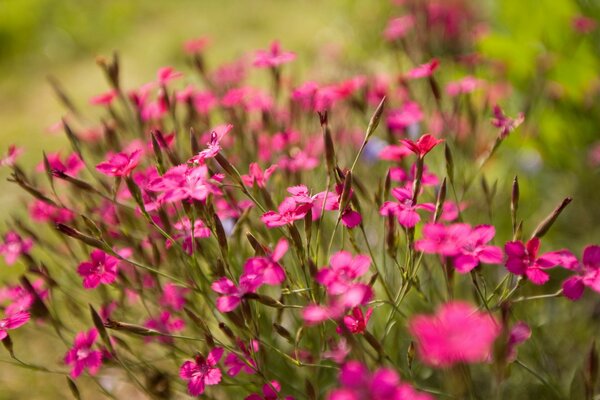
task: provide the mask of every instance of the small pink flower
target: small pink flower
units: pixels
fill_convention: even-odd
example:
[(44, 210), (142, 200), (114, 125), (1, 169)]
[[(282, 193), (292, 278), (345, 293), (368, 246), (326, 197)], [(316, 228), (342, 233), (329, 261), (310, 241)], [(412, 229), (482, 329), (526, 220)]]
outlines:
[[(279, 394), (281, 390), (281, 385), (276, 381), (271, 381), (270, 384), (264, 384), (262, 388), (263, 396), (255, 393), (248, 396), (243, 400), (276, 400), (282, 398)], [(285, 396), (282, 400), (294, 400), (293, 396)]]
[(102, 363), (102, 352), (99, 350), (92, 350), (98, 335), (97, 329), (93, 328), (86, 332), (80, 332), (76, 335), (73, 347), (69, 350), (65, 356), (64, 361), (67, 365), (73, 365), (70, 375), (73, 379), (75, 379), (80, 376), (84, 369), (87, 369), (90, 375), (95, 375), (98, 371)]
[(117, 96), (117, 92), (114, 90), (110, 90), (110, 91), (103, 93), (93, 97), (89, 100), (90, 104), (94, 105), (98, 105), (107, 106), (111, 104)]
[(15, 165), (15, 164), (17, 160), (23, 152), (23, 149), (14, 145), (10, 145), (8, 149), (7, 155), (5, 157), (0, 159), (0, 166), (10, 166), (8, 167)]
[(210, 44), (211, 40), (207, 37), (201, 37), (199, 38), (191, 39), (186, 41), (183, 46), (184, 51), (188, 54), (196, 54), (200, 53)]
[(409, 71), (406, 75), (407, 78), (412, 79), (417, 79), (432, 76), (439, 66), (439, 61), (434, 58), (429, 62), (421, 65)]
[(346, 292), (356, 279), (364, 275), (369, 269), (371, 262), (370, 257), (363, 255), (352, 256), (352, 254), (346, 251), (339, 251), (332, 256), (330, 260), (330, 264), (329, 268), (324, 268), (319, 271), (315, 279), (319, 283), (327, 288), (327, 292), (332, 295), (337, 295)]
[(164, 307), (169, 307), (175, 311), (180, 311), (184, 308), (186, 301), (185, 297), (191, 290), (174, 284), (169, 282), (163, 286), (163, 293), (159, 301), (159, 304)]
[(572, 19), (572, 26), (575, 31), (579, 33), (586, 34), (593, 32), (597, 26), (597, 21), (592, 18), (584, 16), (578, 16)]
[(261, 277), (264, 284), (273, 285), (280, 285), (285, 279), (285, 271), (278, 262), (286, 254), (288, 247), (288, 242), (282, 238), (277, 244), (272, 254), (267, 254), (266, 256), (254, 257), (247, 260), (244, 266), (244, 273), (252, 276), (256, 275)]
[(269, 178), (277, 168), (277, 165), (273, 165), (269, 167), (263, 171), (257, 163), (251, 163), (249, 167), (249, 172), (247, 175), (243, 175), (242, 179), (245, 185), (252, 187), (255, 182), (257, 186), (264, 189)]
[(460, 223), (454, 224), (447, 226), (437, 223), (426, 224), (423, 230), (423, 238), (415, 242), (415, 249), (429, 254), (438, 254), (445, 257), (452, 257), (458, 255), (464, 239), (470, 233), (471, 229), (468, 224)]
[(418, 103), (412, 101), (408, 101), (403, 104), (401, 108), (390, 110), (387, 117), (387, 125), (390, 130), (395, 132), (400, 131), (423, 120), (423, 112)]
[(464, 302), (454, 301), (443, 305), (438, 309), (437, 313), (431, 316), (419, 315), (409, 320), (409, 330), (415, 339), (419, 356), (424, 363), (434, 367), (449, 367), (458, 363), (474, 363), (486, 361), (490, 357), (495, 339), (499, 336), (501, 328), (491, 315), (479, 311), (474, 307)]
[(508, 137), (509, 133), (516, 129), (520, 125), (521, 125), (525, 118), (524, 113), (519, 113), (516, 118), (512, 118), (505, 115), (499, 105), (494, 105), (493, 112), (494, 116), (491, 120), (492, 125), (500, 129), (500, 137), (503, 138)]
[(141, 150), (136, 150), (131, 153), (119, 153), (111, 155), (106, 161), (99, 163), (96, 167), (97, 170), (105, 175), (119, 177), (127, 176), (135, 169), (139, 162), (142, 155)]
[(401, 142), (414, 153), (417, 154), (420, 159), (424, 158), (426, 154), (430, 152), (434, 147), (444, 141), (441, 139), (437, 139), (429, 134), (423, 134), (416, 142), (408, 139), (402, 139)]
[(8, 330), (12, 330), (17, 328), (27, 323), (30, 319), (30, 315), (28, 311), (19, 311), (8, 315), (4, 318), (0, 320), (0, 341), (5, 339), (8, 335)]
[[(179, 318), (174, 318), (169, 311), (163, 311), (158, 317), (152, 318), (145, 322), (144, 326), (150, 329), (152, 329), (165, 334), (170, 334), (179, 332), (183, 330), (185, 326), (184, 320)], [(163, 343), (172, 343), (172, 338), (167, 336), (160, 336), (158, 337), (154, 338)], [(151, 341), (154, 337), (146, 337), (146, 342)]]
[[(343, 322), (346, 328), (353, 334), (365, 333), (366, 328), (369, 320), (373, 311), (373, 308), (368, 308), (364, 315), (360, 307), (354, 307), (352, 311), (351, 315), (347, 315), (343, 317)], [(342, 331), (339, 327), (337, 331)]]
[(209, 158), (214, 158), (221, 150), (220, 142), (226, 134), (230, 132), (233, 127), (234, 126), (230, 124), (216, 126), (212, 131), (210, 135), (210, 140), (207, 144), (207, 148), (198, 153), (197, 155), (188, 160), (188, 162), (193, 163), (204, 163), (205, 160)]
[(237, 287), (230, 279), (223, 277), (212, 283), (211, 288), (214, 291), (222, 295), (217, 300), (217, 308), (220, 312), (225, 313), (230, 312), (237, 308), (245, 294), (250, 293), (255, 293), (258, 288), (263, 284), (263, 280), (261, 276), (254, 275), (242, 274), (239, 281), (239, 285)]
[(387, 25), (383, 34), (384, 38), (388, 41), (395, 41), (404, 37), (405, 37), (409, 30), (413, 29), (415, 22), (413, 15), (406, 15), (399, 17), (390, 19)]
[(503, 259), (502, 251), (499, 247), (487, 245), (488, 242), (492, 240), (495, 234), (495, 227), (488, 225), (481, 225), (476, 227), (466, 236), (462, 242), (458, 251), (458, 255), (454, 257), (453, 261), (456, 269), (460, 273), (466, 273), (470, 271), (481, 263), (492, 264), (500, 264)]
[(531, 336), (532, 332), (530, 327), (523, 321), (519, 321), (514, 324), (510, 330), (508, 340), (506, 357), (507, 355), (507, 361), (511, 362), (516, 360), (517, 354), (517, 347), (521, 344), (528, 340)]
[[(182, 248), (188, 255), (192, 255), (194, 247), (193, 238), (204, 238), (209, 237), (211, 233), (209, 228), (206, 227), (202, 220), (198, 219), (194, 221), (194, 228), (192, 233), (191, 221), (186, 216), (172, 226), (179, 232), (172, 236), (173, 239), (178, 240), (183, 238)], [(166, 247), (170, 249), (173, 244), (171, 239), (167, 239), (166, 243)]]
[(564, 281), (562, 285), (564, 294), (566, 297), (572, 300), (578, 300), (583, 294), (585, 287), (588, 287), (596, 292), (600, 293), (600, 246), (594, 245), (590, 245), (585, 248), (583, 254), (582, 262), (580, 265), (578, 262), (565, 266), (569, 269), (574, 269), (578, 274)]
[(268, 228), (273, 228), (292, 224), (297, 220), (303, 219), (310, 209), (311, 205), (305, 203), (297, 204), (292, 198), (288, 197), (278, 206), (278, 212), (270, 211), (267, 212), (260, 218)]
[(238, 341), (238, 347), (241, 351), (245, 359), (241, 359), (239, 355), (230, 352), (226, 357), (224, 363), (228, 367), (227, 374), (230, 376), (237, 376), (241, 372), (248, 374), (256, 374), (256, 365), (254, 361), (254, 356), (259, 350), (259, 342), (255, 339), (250, 341), (251, 348), (248, 348), (242, 341)]
[(160, 85), (164, 85), (163, 86), (167, 84), (171, 81), (179, 78), (183, 76), (184, 75), (180, 72), (176, 71), (174, 68), (170, 67), (161, 67), (157, 73), (157, 79)]
[(573, 269), (577, 263), (577, 259), (571, 253), (566, 250), (562, 250), (546, 253), (538, 257), (540, 242), (539, 238), (533, 238), (525, 244), (520, 241), (507, 242), (505, 245), (505, 251), (507, 255), (506, 267), (508, 271), (514, 274), (527, 277), (533, 284), (540, 285), (546, 283), (549, 279), (549, 275), (545, 270), (561, 265), (568, 269)]
[(100, 283), (105, 284), (111, 284), (117, 279), (117, 269), (119, 262), (117, 258), (107, 254), (100, 250), (96, 249), (92, 251), (90, 261), (81, 262), (77, 269), (78, 274), (83, 277), (83, 286), (87, 289), (92, 289), (97, 287)]
[[(51, 171), (59, 171), (67, 175), (75, 176), (85, 167), (83, 162), (75, 152), (71, 154), (62, 161), (61, 158), (60, 153), (51, 153), (47, 154), (46, 158), (50, 167)], [(45, 171), (45, 165), (43, 161), (37, 165), (36, 170), (40, 172)]]
[(29, 211), (30, 215), (33, 220), (38, 222), (42, 222), (65, 223), (71, 221), (74, 217), (74, 213), (68, 209), (64, 208), (59, 208), (40, 200), (36, 200), (29, 206)]
[(296, 57), (296, 54), (292, 52), (283, 51), (278, 41), (273, 41), (269, 50), (260, 50), (256, 52), (255, 57), (253, 64), (255, 67), (264, 68), (272, 68), (287, 63), (294, 61)]
[(380, 207), (380, 214), (384, 216), (395, 215), (399, 224), (407, 228), (413, 228), (421, 219), (420, 215), (416, 211), (420, 209), (432, 212), (435, 211), (435, 205), (431, 203), (426, 203), (413, 205), (412, 200), (413, 197), (412, 190), (408, 188), (395, 188), (390, 192), (399, 202), (393, 202), (387, 201)]
[(474, 77), (470, 76), (467, 76), (457, 81), (451, 82), (446, 85), (446, 91), (448, 95), (453, 97), (457, 96), (461, 94), (467, 94), (472, 92), (482, 85), (482, 81)]
[(223, 354), (223, 349), (216, 346), (205, 359), (202, 355), (197, 355), (194, 361), (186, 361), (180, 368), (179, 374), (182, 379), (188, 382), (188, 393), (193, 396), (200, 396), (204, 391), (206, 385), (217, 385), (221, 380), (222, 375), (220, 370), (217, 365)]
[(2, 254), (7, 265), (13, 265), (22, 254), (28, 254), (30, 250), (33, 245), (33, 240), (30, 238), (24, 239), (17, 233), (13, 231), (8, 231), (4, 236), (4, 242), (0, 246), (0, 254)]

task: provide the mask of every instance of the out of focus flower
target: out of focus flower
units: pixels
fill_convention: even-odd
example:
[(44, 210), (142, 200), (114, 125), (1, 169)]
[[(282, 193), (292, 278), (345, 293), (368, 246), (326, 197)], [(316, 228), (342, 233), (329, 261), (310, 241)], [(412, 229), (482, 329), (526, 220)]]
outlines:
[[(243, 400), (276, 400), (282, 397), (278, 394), (281, 390), (281, 385), (276, 381), (272, 381), (268, 384), (264, 384), (262, 388), (263, 396), (255, 393), (248, 396)], [(293, 396), (285, 396), (282, 400), (294, 400)]]
[(386, 40), (392, 42), (405, 37), (408, 32), (414, 27), (415, 21), (413, 15), (406, 15), (399, 17), (390, 19), (384, 31), (383, 35)]
[(272, 68), (293, 61), (296, 57), (295, 53), (282, 50), (279, 42), (274, 40), (268, 50), (258, 50), (255, 55), (255, 58), (252, 64), (256, 67), (263, 68)]
[(90, 104), (95, 105), (99, 105), (106, 106), (112, 104), (112, 103), (117, 96), (117, 92), (114, 90), (110, 90), (110, 91), (97, 95), (89, 99)]
[(165, 85), (169, 83), (171, 81), (179, 78), (183, 76), (184, 75), (180, 72), (171, 67), (161, 67), (157, 73), (157, 81), (158, 81), (160, 85)]
[(251, 163), (249, 167), (249, 172), (247, 175), (243, 175), (242, 178), (244, 184), (251, 187), (255, 182), (258, 187), (262, 188), (266, 188), (266, 183), (275, 170), (277, 169), (277, 165), (273, 165), (269, 167), (263, 171), (257, 163)]
[(12, 330), (17, 328), (27, 323), (30, 319), (30, 315), (28, 311), (18, 311), (14, 313), (9, 315), (4, 318), (0, 320), (0, 341), (5, 339), (8, 335), (8, 330)]
[(6, 156), (0, 159), (0, 166), (13, 166), (17, 160), (23, 152), (23, 149), (14, 145), (10, 145), (8, 149), (8, 152)]
[(225, 313), (230, 312), (237, 308), (245, 294), (250, 293), (255, 293), (256, 291), (264, 282), (261, 276), (254, 275), (242, 274), (237, 287), (232, 281), (225, 277), (223, 277), (212, 283), (211, 287), (213, 291), (221, 295), (217, 300), (217, 308), (220, 312)]
[[(144, 326), (150, 329), (152, 329), (165, 334), (170, 334), (182, 331), (185, 327), (185, 323), (183, 319), (179, 318), (175, 318), (169, 311), (164, 311), (157, 317), (151, 318), (145, 322)], [(172, 343), (172, 338), (168, 336), (160, 336), (155, 339), (163, 343)], [(145, 337), (146, 341), (150, 341), (154, 338), (149, 336), (150, 337)]]
[(65, 356), (64, 361), (67, 365), (72, 365), (70, 376), (74, 379), (80, 376), (84, 369), (87, 369), (90, 375), (95, 375), (98, 371), (102, 363), (102, 351), (92, 349), (98, 336), (98, 332), (94, 327), (87, 332), (80, 332), (76, 335), (73, 347), (69, 350)]
[(248, 259), (244, 265), (244, 273), (246, 274), (260, 276), (265, 284), (272, 285), (277, 285), (282, 283), (285, 279), (285, 271), (278, 262), (286, 254), (288, 247), (288, 242), (284, 239), (280, 239), (275, 248), (272, 254), (268, 254), (265, 256), (253, 257)]
[(597, 26), (597, 21), (592, 18), (584, 16), (578, 16), (572, 19), (572, 28), (579, 33), (586, 34), (593, 32)]
[(105, 284), (111, 284), (116, 280), (119, 261), (118, 259), (98, 249), (92, 250), (90, 261), (86, 261), (79, 264), (77, 271), (80, 276), (83, 277), (83, 286), (87, 289), (92, 289), (97, 287), (100, 283)]
[(4, 240), (2, 244), (0, 244), (0, 254), (2, 254), (7, 265), (13, 265), (22, 254), (28, 254), (30, 250), (33, 245), (33, 240), (30, 238), (23, 239), (18, 233), (13, 231), (8, 231), (4, 236)]
[(142, 155), (141, 150), (136, 150), (131, 153), (119, 153), (111, 155), (106, 161), (99, 163), (96, 167), (97, 170), (102, 173), (109, 176), (121, 177), (128, 176), (137, 166)]
[(594, 245), (590, 245), (585, 248), (583, 253), (582, 262), (580, 263), (576, 262), (565, 267), (574, 270), (577, 274), (564, 281), (562, 285), (564, 295), (572, 300), (578, 300), (583, 294), (585, 287), (588, 287), (596, 292), (600, 293), (600, 246)]
[(183, 47), (184, 51), (188, 54), (194, 54), (201, 53), (209, 45), (211, 41), (208, 37), (200, 37), (198, 38), (192, 39), (185, 41)]
[(244, 356), (244, 360), (238, 355), (233, 353), (229, 353), (224, 360), (224, 364), (228, 367), (227, 374), (230, 376), (235, 376), (242, 372), (249, 374), (256, 374), (256, 364), (254, 361), (254, 356), (259, 350), (259, 342), (256, 340), (251, 340), (250, 343), (251, 348), (249, 348), (241, 341), (238, 342), (238, 347)]
[(516, 129), (520, 125), (521, 125), (525, 117), (523, 112), (519, 113), (516, 118), (512, 118), (505, 115), (501, 108), (497, 105), (494, 105), (493, 112), (494, 116), (491, 121), (492, 125), (500, 129), (500, 137), (503, 138), (508, 137), (509, 133)]
[(414, 68), (407, 73), (406, 76), (409, 79), (416, 79), (428, 77), (432, 76), (434, 72), (438, 69), (439, 65), (439, 60), (433, 58), (430, 62), (420, 65)]

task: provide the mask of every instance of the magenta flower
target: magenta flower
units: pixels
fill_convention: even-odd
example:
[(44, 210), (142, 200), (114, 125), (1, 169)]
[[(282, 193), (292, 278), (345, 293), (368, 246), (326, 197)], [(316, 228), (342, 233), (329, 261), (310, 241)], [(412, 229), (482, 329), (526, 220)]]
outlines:
[(384, 216), (395, 215), (399, 224), (407, 228), (413, 228), (421, 219), (420, 215), (416, 211), (420, 209), (432, 212), (435, 211), (435, 205), (431, 203), (425, 203), (413, 205), (412, 199), (413, 195), (412, 190), (408, 188), (395, 188), (390, 192), (399, 202), (393, 202), (387, 201), (380, 207), (380, 214)]
[(23, 149), (14, 145), (10, 145), (6, 156), (0, 159), (0, 166), (14, 166), (17, 160), (23, 152)]
[(230, 280), (224, 276), (211, 284), (212, 290), (222, 295), (217, 300), (217, 309), (223, 313), (231, 312), (238, 307), (244, 295), (248, 293), (255, 293), (256, 291), (263, 283), (262, 276), (242, 274), (239, 281), (239, 285), (237, 286)]
[(501, 330), (499, 325), (491, 315), (478, 311), (475, 307), (463, 302), (456, 301), (443, 304), (433, 316), (418, 315), (409, 321), (409, 330), (416, 340), (417, 351), (422, 361), (430, 366), (444, 368), (460, 363), (476, 363), (488, 360), (493, 349), (493, 345)]
[(194, 361), (186, 361), (180, 368), (179, 374), (182, 379), (188, 382), (188, 393), (193, 396), (200, 396), (204, 391), (206, 385), (217, 385), (221, 380), (222, 375), (220, 370), (217, 365), (222, 356), (223, 352), (223, 348), (215, 347), (205, 359), (202, 355), (197, 355)]
[(288, 249), (288, 243), (284, 238), (280, 239), (272, 253), (265, 256), (253, 257), (247, 260), (244, 266), (244, 273), (253, 276), (259, 276), (264, 284), (273, 285), (280, 285), (285, 279), (285, 271), (278, 262), (285, 254)]
[(410, 30), (414, 27), (415, 21), (414, 17), (411, 15), (406, 15), (400, 17), (394, 18), (389, 20), (387, 25), (384, 31), (383, 35), (386, 40), (392, 42), (405, 37), (409, 30)]
[(8, 231), (4, 236), (4, 242), (0, 246), (0, 253), (4, 258), (6, 265), (13, 265), (22, 254), (28, 254), (30, 250), (33, 245), (33, 241), (31, 238), (23, 239), (18, 233), (13, 231)]
[(74, 217), (74, 213), (70, 210), (66, 208), (59, 208), (40, 200), (36, 200), (30, 204), (29, 211), (30, 215), (33, 220), (38, 222), (42, 222), (65, 223), (71, 221)]
[[(206, 227), (202, 220), (198, 219), (194, 221), (193, 235), (192, 232), (192, 228), (191, 221), (186, 216), (172, 226), (179, 232), (172, 236), (173, 239), (178, 240), (184, 238), (182, 245), (183, 250), (189, 255), (192, 255), (193, 251), (193, 238), (204, 238), (209, 237), (211, 233), (209, 228)], [(173, 244), (171, 239), (166, 239), (166, 247), (170, 249)]]
[(532, 333), (530, 328), (524, 321), (519, 321), (514, 324), (510, 330), (508, 340), (506, 357), (509, 362), (516, 360), (517, 354), (517, 347), (526, 341), (530, 338)]
[(387, 119), (387, 125), (390, 130), (395, 132), (398, 131), (402, 131), (408, 127), (417, 123), (423, 120), (423, 112), (418, 103), (412, 101), (408, 101), (400, 108), (389, 111)]
[(110, 91), (103, 93), (93, 97), (89, 100), (90, 104), (95, 105), (99, 105), (106, 106), (110, 105), (117, 96), (117, 92), (114, 90), (110, 90)]
[(200, 37), (185, 41), (183, 47), (184, 51), (188, 54), (197, 54), (202, 52), (211, 42), (210, 38), (206, 37)]
[[(58, 171), (71, 176), (75, 176), (85, 167), (83, 162), (76, 153), (72, 153), (63, 160), (61, 158), (60, 153), (51, 153), (46, 155), (47, 160), (51, 170), (54, 171)], [(40, 172), (45, 171), (45, 165), (43, 161), (37, 165), (36, 170)]]
[(80, 332), (76, 335), (73, 347), (69, 350), (65, 356), (64, 361), (67, 365), (73, 365), (70, 375), (73, 379), (75, 379), (80, 376), (84, 369), (87, 369), (90, 375), (95, 375), (98, 371), (102, 363), (102, 351), (92, 349), (98, 336), (98, 332), (94, 327), (87, 332)]
[(349, 361), (342, 368), (339, 377), (341, 388), (335, 389), (327, 394), (327, 400), (434, 400), (431, 396), (427, 394), (418, 392), (408, 384), (401, 382), (397, 374), (394, 370), (386, 368), (380, 368), (371, 374), (364, 365), (357, 361)]
[(255, 55), (255, 58), (252, 64), (256, 67), (263, 68), (273, 68), (283, 64), (291, 62), (296, 59), (296, 54), (292, 52), (283, 51), (278, 41), (273, 41), (269, 50), (258, 50)]
[(577, 262), (566, 266), (566, 268), (575, 270), (578, 274), (571, 277), (564, 281), (562, 285), (564, 295), (571, 300), (578, 300), (583, 294), (585, 287), (588, 287), (596, 292), (600, 293), (600, 246), (592, 245), (584, 248), (582, 263), (580, 264)]
[(434, 147), (444, 141), (441, 139), (437, 139), (429, 134), (423, 134), (416, 142), (409, 139), (402, 139), (401, 142), (420, 158), (424, 158), (426, 154), (430, 152)]
[(355, 283), (346, 285), (347, 289), (344, 292), (334, 296), (330, 296), (328, 303), (323, 305), (317, 304), (311, 304), (302, 309), (302, 317), (307, 325), (315, 325), (330, 319), (336, 321), (343, 317), (348, 310), (365, 304), (372, 298), (373, 294), (372, 288), (368, 285), (360, 283)]
[(234, 125), (229, 124), (225, 124), (214, 127), (210, 134), (210, 139), (207, 144), (207, 148), (201, 151), (196, 155), (188, 160), (188, 162), (193, 163), (204, 163), (206, 159), (210, 158), (214, 158), (221, 150), (220, 142), (226, 134), (230, 132)]
[[(157, 317), (151, 318), (145, 322), (144, 326), (150, 329), (152, 329), (165, 334), (170, 334), (182, 331), (185, 327), (185, 323), (183, 319), (178, 318), (174, 318), (169, 311), (164, 311)], [(163, 343), (172, 343), (172, 338), (167, 336), (160, 336), (155, 339)], [(147, 342), (151, 341), (154, 338), (150, 337), (145, 337)]]
[(392, 161), (400, 161), (412, 153), (406, 146), (396, 145), (387, 145), (379, 152), (378, 157), (383, 160)]
[[(367, 308), (365, 315), (360, 307), (354, 307), (352, 311), (351, 315), (347, 315), (343, 317), (343, 322), (348, 331), (354, 334), (364, 333), (366, 329), (369, 320), (373, 311), (373, 308)], [(342, 331), (339, 327), (337, 331)]]
[(417, 79), (432, 76), (439, 66), (439, 62), (437, 59), (433, 59), (429, 62), (414, 68), (407, 73), (406, 76), (409, 79)]
[(157, 80), (159, 84), (163, 86), (167, 84), (171, 81), (179, 78), (183, 76), (184, 75), (180, 72), (175, 70), (174, 68), (167, 66), (168, 67), (163, 67), (158, 70), (157, 75)]
[(237, 376), (241, 372), (248, 374), (256, 374), (256, 364), (254, 361), (253, 355), (259, 351), (259, 342), (255, 339), (250, 341), (251, 348), (249, 349), (242, 341), (238, 341), (238, 347), (244, 355), (244, 359), (241, 359), (239, 355), (233, 353), (229, 353), (224, 360), (224, 364), (228, 367), (227, 374), (230, 376)]
[(79, 264), (77, 271), (80, 276), (83, 277), (83, 286), (87, 289), (92, 289), (97, 287), (100, 283), (105, 284), (111, 284), (116, 280), (119, 261), (117, 258), (107, 254), (100, 250), (96, 249), (92, 251), (90, 261), (86, 261)]
[(0, 341), (5, 339), (8, 335), (8, 330), (12, 330), (17, 328), (27, 323), (30, 319), (30, 315), (28, 311), (18, 311), (12, 314), (7, 314), (6, 318), (0, 319)]
[[(281, 391), (281, 385), (276, 381), (271, 381), (270, 384), (264, 384), (262, 388), (263, 395), (262, 396), (258, 394), (254, 393), (246, 397), (244, 400), (276, 400), (281, 398), (278, 393)], [(282, 400), (294, 400), (293, 396), (285, 396)]]
[(358, 278), (364, 275), (369, 269), (371, 262), (370, 256), (362, 255), (352, 256), (352, 254), (346, 251), (340, 251), (331, 256), (330, 264), (329, 268), (324, 268), (319, 271), (315, 279), (319, 283), (327, 288), (328, 294), (335, 295), (344, 293), (354, 282)]
[(186, 301), (185, 297), (190, 291), (190, 289), (178, 286), (170, 282), (164, 285), (162, 289), (163, 293), (159, 301), (159, 304), (164, 307), (168, 307), (175, 311), (180, 311), (184, 308)]
[(571, 22), (572, 28), (577, 32), (583, 34), (588, 34), (594, 31), (597, 27), (597, 21), (593, 18), (588, 17), (580, 15), (573, 18)]
[(549, 275), (545, 270), (554, 267), (558, 265), (562, 265), (566, 268), (571, 269), (577, 264), (577, 260), (571, 253), (566, 250), (562, 250), (546, 253), (538, 257), (540, 242), (539, 238), (534, 238), (524, 244), (520, 241), (507, 242), (505, 245), (505, 251), (507, 256), (506, 265), (507, 270), (514, 274), (527, 277), (533, 284), (540, 285), (546, 283), (549, 279)]
[(216, 183), (224, 177), (221, 175), (215, 175), (210, 177), (208, 167), (202, 164), (194, 167), (189, 167), (186, 165), (181, 165), (170, 168), (165, 174), (154, 179), (144, 187), (151, 192), (159, 192), (158, 198), (158, 202), (174, 203), (184, 200), (195, 200), (204, 201), (211, 194), (220, 194), (221, 192)]
[(458, 253), (453, 260), (456, 270), (460, 273), (467, 273), (476, 267), (479, 263), (494, 264), (500, 264), (503, 259), (502, 251), (499, 247), (487, 245), (488, 242), (492, 240), (495, 234), (495, 227), (488, 225), (481, 225), (474, 228), (464, 239), (461, 243)]
[(500, 137), (503, 138), (508, 137), (509, 133), (516, 129), (520, 125), (521, 125), (525, 118), (524, 113), (519, 113), (516, 118), (512, 118), (505, 115), (499, 105), (494, 105), (493, 112), (494, 116), (491, 121), (492, 125), (500, 129)]
[(138, 164), (142, 155), (141, 150), (136, 150), (131, 153), (119, 153), (111, 155), (106, 161), (99, 163), (96, 167), (97, 170), (105, 175), (119, 177), (128, 176)]
[(429, 254), (438, 254), (445, 257), (452, 257), (459, 254), (462, 244), (465, 239), (471, 232), (471, 228), (468, 224), (460, 223), (454, 224), (447, 226), (437, 223), (433, 223), (424, 225), (423, 234), (423, 238), (415, 242), (415, 249)]
[(257, 186), (264, 189), (269, 178), (277, 168), (277, 165), (273, 165), (269, 167), (263, 171), (257, 163), (251, 163), (249, 167), (249, 172), (247, 175), (243, 175), (242, 178), (243, 181), (246, 186), (253, 186), (255, 182)]
[(260, 218), (268, 228), (273, 228), (292, 224), (297, 220), (303, 219), (310, 209), (312, 205), (304, 203), (299, 204), (294, 201), (293, 198), (288, 197), (278, 206), (278, 212), (270, 211), (267, 212)]
[(472, 92), (482, 85), (483, 83), (482, 81), (472, 76), (467, 76), (457, 81), (451, 82), (446, 85), (446, 91), (448, 95), (453, 97), (462, 94), (467, 94)]

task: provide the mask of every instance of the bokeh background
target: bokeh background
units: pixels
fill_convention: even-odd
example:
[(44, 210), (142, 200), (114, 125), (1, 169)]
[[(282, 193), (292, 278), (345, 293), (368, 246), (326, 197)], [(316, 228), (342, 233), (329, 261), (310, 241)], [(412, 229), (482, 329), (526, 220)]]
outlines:
[[(171, 0), (167, 1), (119, 0), (0, 0), (0, 149), (2, 153), (12, 143), (27, 148), (21, 163), (31, 166), (41, 161), (42, 150), (53, 151), (68, 147), (62, 135), (49, 132), (49, 128), (59, 121), (64, 112), (48, 83), (48, 76), (55, 77), (78, 104), (85, 108), (90, 97), (106, 90), (107, 85), (94, 59), (117, 50), (121, 56), (125, 86), (133, 87), (153, 79), (159, 66), (171, 65), (183, 71), (190, 70), (181, 48), (186, 39), (207, 35), (213, 41), (208, 53), (211, 65), (230, 61), (279, 39), (285, 47), (298, 53), (298, 61), (291, 68), (291, 74), (301, 80), (310, 70), (325, 79), (387, 69), (391, 63), (381, 34), (389, 18), (396, 15), (398, 9), (387, 0)], [(540, 221), (564, 196), (573, 196), (574, 200), (548, 237), (549, 247), (569, 247), (579, 254), (586, 243), (600, 243), (600, 176), (598, 164), (590, 154), (594, 145), (600, 141), (600, 29), (583, 35), (572, 28), (573, 19), (582, 15), (597, 21), (600, 16), (600, 0), (473, 0), (482, 21), (482, 31), (475, 43), (476, 50), (497, 62), (498, 68), (512, 86), (511, 104), (502, 105), (513, 115), (522, 110), (526, 112), (526, 124), (508, 139), (499, 161), (489, 167), (488, 180), (498, 182), (498, 213), (507, 208), (511, 177), (517, 172), (521, 180), (521, 214), (530, 221)], [(37, 398), (62, 398), (65, 390), (64, 381), (32, 372), (22, 372), (0, 365), (0, 399)], [(544, 338), (566, 353), (579, 353), (588, 343), (577, 343), (578, 337), (585, 337), (597, 327), (597, 303), (589, 302), (573, 306), (571, 313), (582, 313), (584, 323), (570, 325), (574, 334), (562, 339)], [(0, 208), (6, 217), (24, 196), (5, 181), (8, 171), (0, 171)], [(343, 72), (322, 52), (323, 48), (345, 62)], [(557, 310), (556, 326), (574, 322)], [(533, 222), (525, 229), (534, 229)]]

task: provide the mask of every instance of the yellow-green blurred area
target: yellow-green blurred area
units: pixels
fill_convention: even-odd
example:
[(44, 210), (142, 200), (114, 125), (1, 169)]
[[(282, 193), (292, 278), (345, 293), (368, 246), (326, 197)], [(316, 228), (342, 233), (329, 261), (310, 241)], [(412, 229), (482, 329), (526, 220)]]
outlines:
[[(388, 0), (27, 0), (0, 0), (0, 151), (3, 155), (10, 144), (25, 147), (22, 165), (32, 167), (42, 160), (42, 151), (70, 150), (62, 133), (49, 133), (48, 128), (58, 122), (65, 112), (48, 83), (48, 76), (56, 77), (76, 103), (92, 116), (96, 110), (87, 103), (89, 98), (107, 90), (107, 84), (95, 61), (97, 56), (109, 56), (115, 49), (120, 54), (124, 87), (131, 88), (154, 79), (157, 69), (168, 64), (191, 74), (181, 47), (186, 39), (209, 36), (213, 44), (206, 53), (211, 66), (231, 61), (279, 39), (284, 48), (298, 53), (298, 61), (287, 70), (298, 81), (309, 78), (305, 73), (309, 68), (325, 79), (342, 79), (354, 73), (375, 73), (393, 65), (381, 35), (387, 21), (399, 12)], [(485, 56), (495, 59), (514, 89), (511, 104), (503, 104), (511, 116), (522, 110), (526, 112), (526, 125), (509, 138), (498, 154), (499, 162), (491, 164), (488, 178), (491, 185), (497, 177), (498, 195), (496, 208), (500, 224), (508, 225), (510, 183), (514, 174), (520, 174), (522, 195), (521, 210), (528, 232), (564, 197), (572, 195), (575, 199), (550, 233), (548, 240), (555, 248), (570, 247), (579, 255), (585, 243), (600, 243), (600, 173), (587, 162), (589, 147), (600, 138), (600, 108), (598, 100), (600, 65), (600, 36), (598, 29), (586, 35), (579, 34), (570, 27), (574, 17), (582, 15), (599, 20), (600, 0), (474, 0), (489, 27), (476, 46)], [(0, 399), (30, 399), (63, 398), (67, 393), (64, 377), (20, 370), (0, 363)], [(26, 197), (16, 186), (5, 182), (9, 172), (5, 169), (0, 172), (0, 204), (3, 220), (13, 213)], [(34, 341), (34, 325), (29, 335), (18, 339), (18, 346), (25, 346), (28, 336), (33, 354), (48, 351), (57, 365), (62, 355), (45, 348), (55, 342)], [(323, 47), (343, 61), (345, 71), (339, 72), (340, 66), (323, 55)], [(464, 71), (446, 71), (447, 77), (464, 77)], [(86, 389), (85, 398), (97, 398)], [(475, 168), (471, 164), (459, 168)]]

